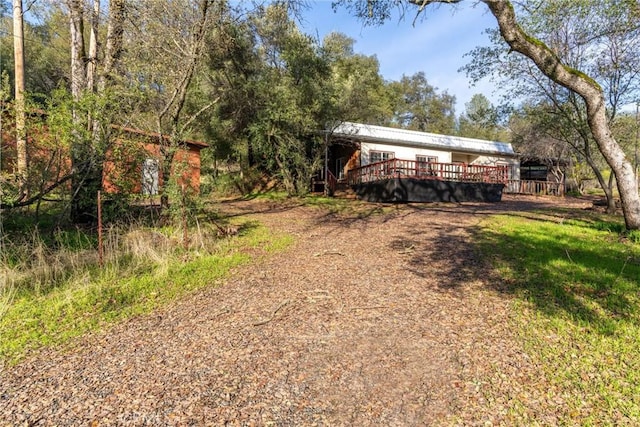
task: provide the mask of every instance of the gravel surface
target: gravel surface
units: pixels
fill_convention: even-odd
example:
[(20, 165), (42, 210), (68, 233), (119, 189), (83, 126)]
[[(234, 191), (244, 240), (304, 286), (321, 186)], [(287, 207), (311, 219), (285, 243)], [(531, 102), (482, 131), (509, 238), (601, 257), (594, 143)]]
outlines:
[(531, 396), (531, 404), (523, 411), (540, 424), (554, 423), (553, 411), (542, 397), (545, 384), (509, 329), (511, 303), (508, 296), (498, 292), (468, 242), (470, 232), (484, 216), (498, 211), (517, 212), (558, 204), (560, 199), (507, 197), (499, 204), (400, 205), (383, 214), (364, 211), (360, 216), (346, 217), (307, 207), (278, 207), (261, 202), (234, 202), (223, 205), (227, 211), (246, 212), (275, 230), (295, 235), (295, 245), (281, 253), (257, 259), (252, 265), (241, 267), (220, 287), (210, 287), (151, 314), (135, 318), (81, 340), (70, 351), (46, 350), (0, 374), (0, 425), (250, 425), (300, 426), (305, 425), (403, 426), (422, 425), (480, 425), (529, 423), (511, 418), (511, 397), (530, 392), (528, 384), (535, 382), (541, 396)]

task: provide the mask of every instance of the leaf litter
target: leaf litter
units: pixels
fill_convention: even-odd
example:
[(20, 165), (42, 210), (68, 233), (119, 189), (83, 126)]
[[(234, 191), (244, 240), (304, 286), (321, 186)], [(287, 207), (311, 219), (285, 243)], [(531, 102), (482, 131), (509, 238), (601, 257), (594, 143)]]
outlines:
[(134, 318), (80, 340), (72, 349), (42, 351), (15, 367), (0, 372), (0, 425), (243, 425), (319, 425), (477, 425), (556, 424), (561, 403), (510, 329), (511, 301), (496, 289), (470, 244), (470, 233), (481, 215), (510, 210), (531, 210), (560, 202), (549, 198), (510, 198), (496, 205), (477, 204), (405, 205), (373, 216), (325, 215), (320, 210), (301, 206), (274, 210), (257, 200), (223, 204), (224, 211), (247, 213), (275, 231), (297, 236), (292, 247), (281, 253), (255, 258), (252, 265), (237, 268), (225, 284), (206, 288), (149, 315)]

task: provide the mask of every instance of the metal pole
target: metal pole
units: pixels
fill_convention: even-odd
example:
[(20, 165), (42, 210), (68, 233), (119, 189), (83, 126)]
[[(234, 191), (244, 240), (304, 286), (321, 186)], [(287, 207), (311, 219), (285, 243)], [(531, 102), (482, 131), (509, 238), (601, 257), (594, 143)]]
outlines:
[(638, 147), (640, 136), (640, 102), (636, 102), (636, 133), (635, 137), (634, 158), (634, 172), (636, 179), (636, 186), (638, 187), (640, 184), (640, 180), (638, 174)]
[(183, 238), (183, 247), (185, 251), (188, 250), (189, 243), (187, 225), (186, 207), (185, 186), (184, 182), (181, 186), (181, 192), (182, 216)]
[(328, 130), (325, 130), (325, 152), (324, 177), (324, 194), (325, 196), (329, 196), (328, 182), (328, 155), (329, 139), (329, 135)]
[(103, 247), (102, 216), (101, 195), (101, 191), (99, 190), (97, 195), (98, 223), (98, 249), (99, 265), (101, 269), (104, 263), (103, 259), (104, 255)]

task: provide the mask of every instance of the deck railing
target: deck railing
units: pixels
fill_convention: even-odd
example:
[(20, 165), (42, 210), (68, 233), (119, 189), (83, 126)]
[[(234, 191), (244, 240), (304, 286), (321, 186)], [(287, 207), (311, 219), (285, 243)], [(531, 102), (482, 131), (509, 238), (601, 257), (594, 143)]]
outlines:
[(565, 184), (556, 182), (546, 181), (518, 180), (508, 180), (505, 185), (504, 192), (507, 193), (541, 195), (565, 196), (566, 192)]
[(336, 190), (338, 181), (334, 174), (329, 170), (327, 170), (327, 174), (325, 188), (325, 194), (328, 196), (333, 196)]
[(377, 162), (353, 169), (348, 171), (347, 179), (349, 185), (353, 185), (385, 179), (394, 178), (410, 178), (443, 180), (467, 182), (506, 183), (509, 177), (509, 166), (491, 166), (457, 163), (424, 162), (413, 160), (390, 159), (385, 161)]

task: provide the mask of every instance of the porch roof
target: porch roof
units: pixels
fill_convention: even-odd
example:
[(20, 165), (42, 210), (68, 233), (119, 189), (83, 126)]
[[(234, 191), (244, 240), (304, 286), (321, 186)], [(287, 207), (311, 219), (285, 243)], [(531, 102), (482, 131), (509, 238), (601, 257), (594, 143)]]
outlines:
[(402, 129), (347, 122), (343, 122), (331, 131), (332, 136), (339, 137), (356, 141), (371, 142), (392, 145), (397, 145), (428, 148), (474, 154), (495, 155), (510, 157), (517, 157), (510, 143), (484, 140), (454, 136), (436, 134)]

